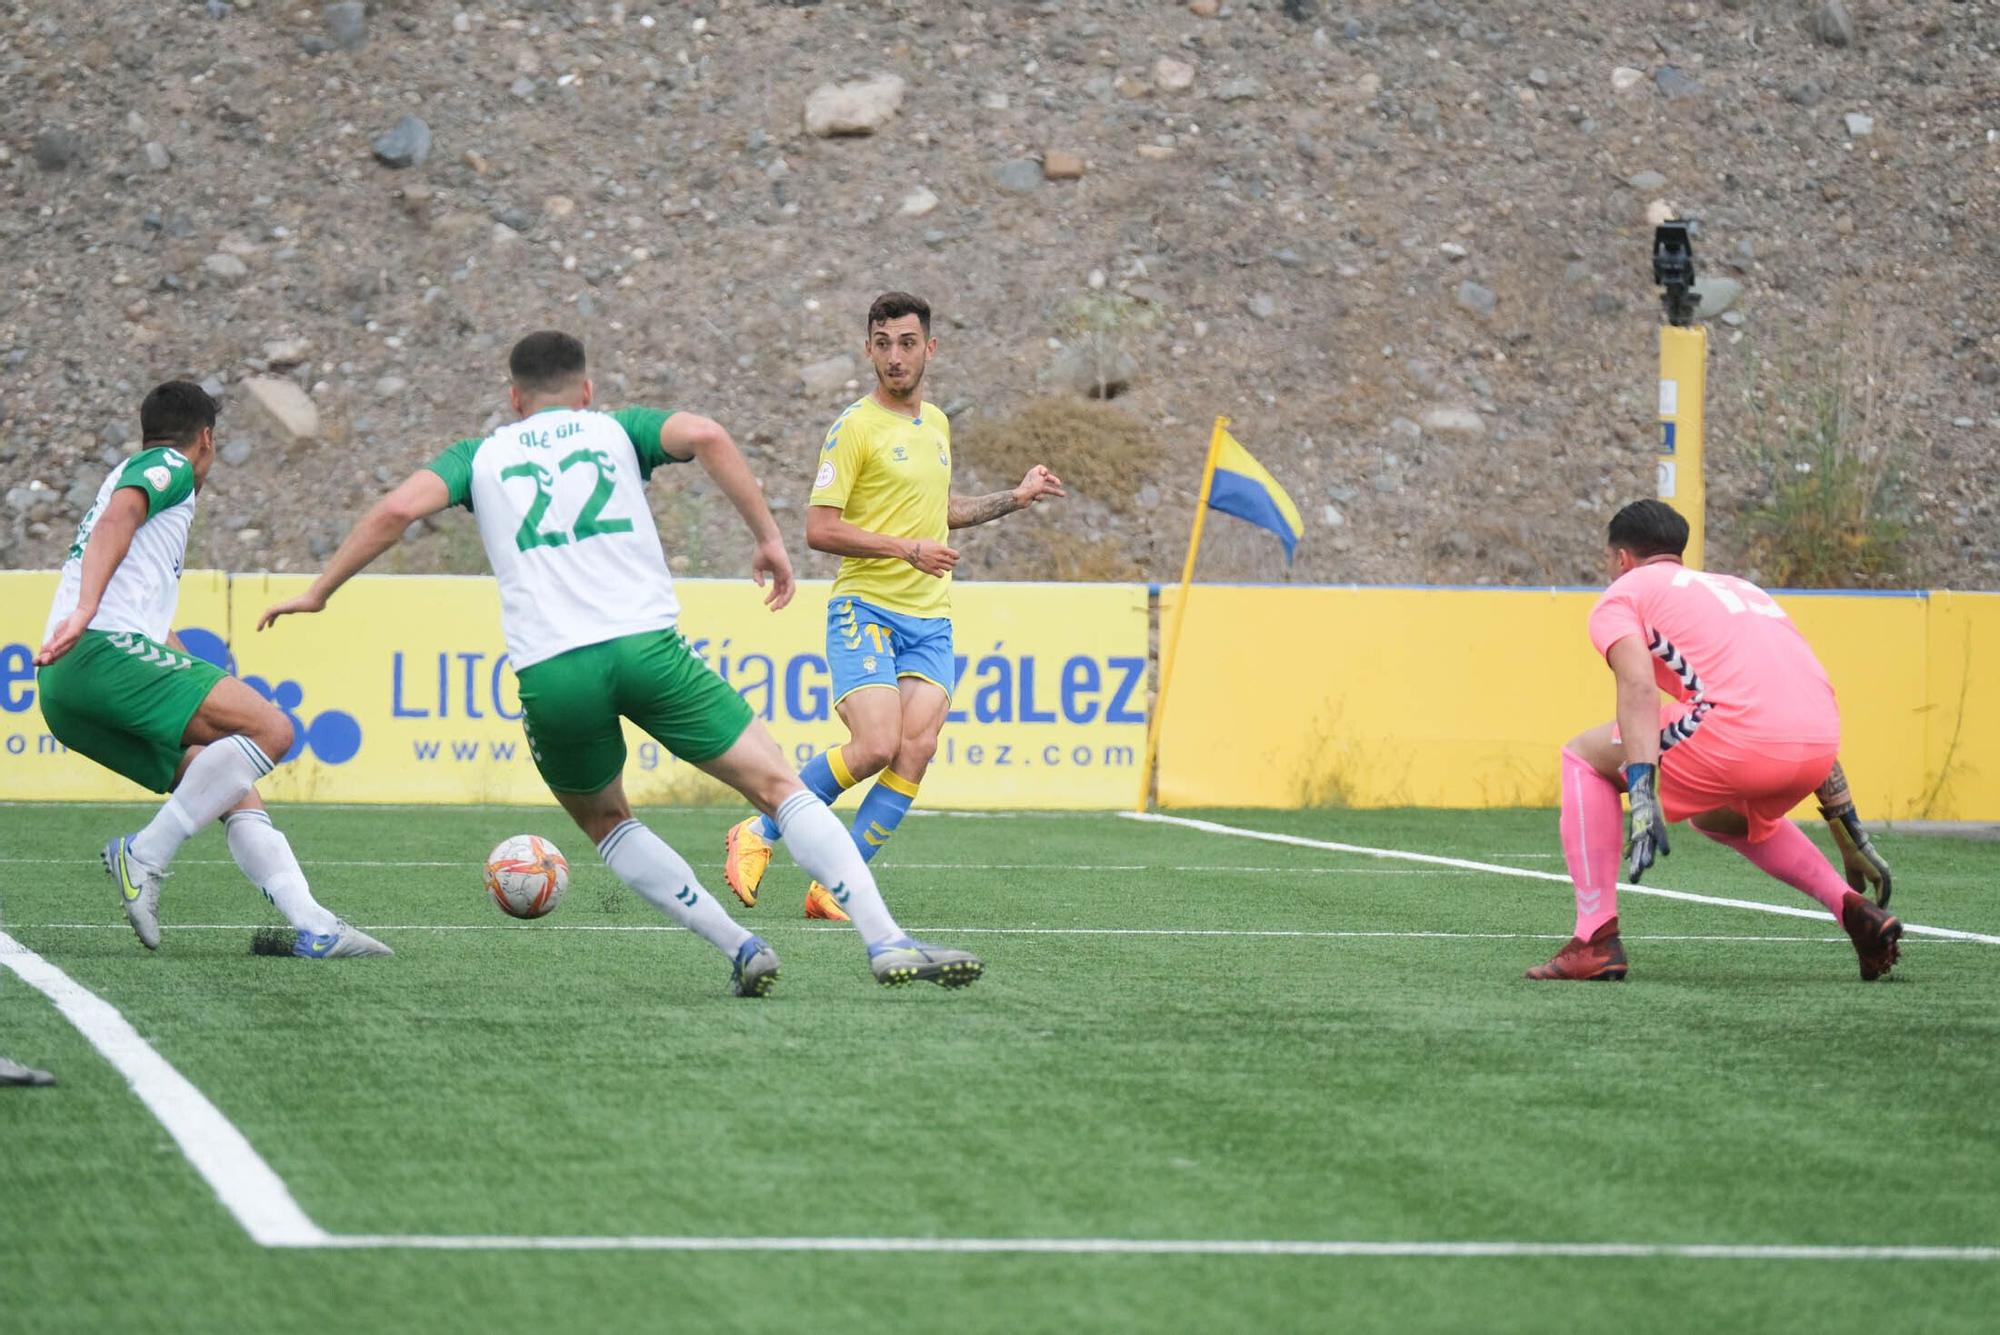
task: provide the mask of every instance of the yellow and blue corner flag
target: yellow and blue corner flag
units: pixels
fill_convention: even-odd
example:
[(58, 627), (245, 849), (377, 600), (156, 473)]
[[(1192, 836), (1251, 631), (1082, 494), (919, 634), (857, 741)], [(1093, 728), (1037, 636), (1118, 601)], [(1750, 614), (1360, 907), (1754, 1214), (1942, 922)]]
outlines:
[(1210, 507), (1272, 531), (1281, 539), (1289, 565), (1304, 528), (1300, 513), (1286, 491), (1258, 461), (1226, 431), (1217, 430), (1214, 471), (1207, 502)]

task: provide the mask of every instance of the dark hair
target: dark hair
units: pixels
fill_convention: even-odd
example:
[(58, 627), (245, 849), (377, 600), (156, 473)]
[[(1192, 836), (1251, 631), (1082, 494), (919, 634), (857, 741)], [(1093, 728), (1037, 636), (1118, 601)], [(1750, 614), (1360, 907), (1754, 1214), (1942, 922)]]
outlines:
[(199, 384), (184, 380), (173, 380), (157, 386), (143, 400), (140, 411), (142, 440), (149, 444), (188, 445), (203, 429), (212, 428), (217, 420), (220, 405)]
[(1608, 527), (1608, 545), (1627, 550), (1640, 559), (1661, 555), (1682, 556), (1689, 539), (1688, 522), (1666, 502), (1655, 499), (1648, 499), (1630, 503), (1615, 514)]
[(930, 335), (931, 309), (928, 303), (921, 298), (905, 292), (893, 291), (878, 296), (868, 309), (865, 331), (871, 333), (878, 324), (910, 315), (916, 315), (926, 338)]
[(565, 388), (569, 382), (582, 376), (586, 370), (585, 346), (576, 338), (560, 331), (542, 330), (528, 335), (517, 342), (511, 350), (509, 364), (511, 379), (518, 388), (529, 394), (547, 393)]

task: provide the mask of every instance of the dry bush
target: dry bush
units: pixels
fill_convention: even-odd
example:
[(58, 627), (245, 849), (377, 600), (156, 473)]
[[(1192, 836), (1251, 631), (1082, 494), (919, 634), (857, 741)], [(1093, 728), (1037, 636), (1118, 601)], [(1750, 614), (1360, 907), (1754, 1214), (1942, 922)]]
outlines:
[(1127, 413), (1108, 404), (1065, 397), (1049, 397), (1032, 401), (1014, 415), (996, 419), (974, 418), (954, 430), (954, 453), (957, 463), (990, 482), (1014, 485), (1034, 464), (1045, 464), (1058, 474), (1073, 494), (1097, 500), (1121, 512), (1131, 511), (1138, 488), (1158, 475), (1162, 454), (1145, 427)]

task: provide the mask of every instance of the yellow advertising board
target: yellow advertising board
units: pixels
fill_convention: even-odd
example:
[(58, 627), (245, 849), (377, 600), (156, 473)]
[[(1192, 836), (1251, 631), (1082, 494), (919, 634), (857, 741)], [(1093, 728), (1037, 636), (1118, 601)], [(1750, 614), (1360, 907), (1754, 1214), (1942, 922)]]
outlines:
[[(498, 588), (490, 578), (362, 576), (343, 588), (322, 614), (286, 618), (265, 633), (254, 630), (261, 609), (306, 587), (304, 575), (189, 575), (176, 628), (191, 651), (227, 666), (291, 714), (299, 737), (292, 758), (259, 786), (274, 801), (546, 803), (549, 799), (522, 740), (518, 694), (500, 630)], [(966, 583), (954, 587), (959, 688), (921, 799), (927, 807), (1110, 808), (1129, 803), (1143, 746), (1148, 612), (1145, 586)], [(833, 711), (824, 651), (826, 582), (804, 583), (790, 608), (772, 614), (749, 581), (679, 581), (683, 629), (694, 649), (742, 694), (797, 764), (846, 735)], [(131, 798), (140, 790), (53, 743), (34, 708), (31, 658), (54, 585), (53, 575), (4, 575), (7, 611), (0, 638), (0, 798)], [(635, 802), (651, 804), (737, 800), (636, 730), (628, 728), (627, 789)]]
[[(1550, 806), (1556, 799), (1560, 743), (1614, 713), (1612, 678), (1586, 637), (1593, 591), (1194, 586), (1162, 733), (1158, 788), (1162, 806)], [(1779, 594), (1825, 665), (1841, 700), (1844, 761), (1863, 815), (1875, 819), (2000, 819), (2000, 768), (1983, 759), (2000, 753), (2000, 694), (1989, 686), (2000, 663), (2000, 594)], [(1162, 618), (1171, 615), (1176, 589), (1162, 593)]]

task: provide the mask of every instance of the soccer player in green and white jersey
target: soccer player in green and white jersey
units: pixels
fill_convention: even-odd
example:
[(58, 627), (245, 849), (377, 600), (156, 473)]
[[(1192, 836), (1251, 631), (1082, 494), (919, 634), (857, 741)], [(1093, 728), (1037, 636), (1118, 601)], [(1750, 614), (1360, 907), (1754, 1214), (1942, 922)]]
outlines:
[(156, 792), (172, 792), (152, 821), (134, 835), (111, 840), (104, 850), (104, 864), (121, 891), (126, 914), (145, 948), (158, 949), (160, 883), (181, 843), (224, 813), (229, 847), (239, 867), (294, 927), (291, 953), (312, 958), (389, 955), (389, 947), (338, 919), (315, 900), (286, 838), (273, 827), (253, 787), (293, 746), (293, 726), (281, 710), (249, 686), (183, 651), (170, 631), (196, 498), (213, 463), (217, 404), (199, 385), (174, 380), (156, 387), (141, 404), (142, 450), (110, 472), (81, 523), (65, 564), (36, 661), (43, 716), (54, 736), (67, 747)]
[(705, 416), (640, 408), (595, 412), (583, 345), (570, 335), (545, 330), (519, 340), (510, 355), (512, 421), (484, 439), (460, 441), (386, 495), (356, 524), (307, 593), (266, 610), (260, 629), (289, 613), (320, 611), (338, 587), (395, 543), (410, 523), (453, 505), (470, 506), (501, 590), (503, 631), (517, 676), (530, 752), (542, 777), (621, 881), (732, 960), (731, 988), (739, 996), (764, 996), (778, 976), (778, 956), (702, 890), (688, 862), (633, 816), (621, 779), (626, 753), (620, 720), (627, 717), (682, 759), (727, 783), (776, 820), (799, 861), (844, 903), (867, 947), (872, 973), (884, 986), (922, 979), (953, 987), (972, 983), (985, 967), (974, 955), (912, 941), (896, 924), (841, 822), (798, 781), (746, 702), (692, 652), (678, 630), (679, 605), (643, 486), (656, 469), (696, 460), (737, 509), (756, 539), (751, 572), (774, 610), (794, 594), (792, 565), (757, 482), (726, 430)]

